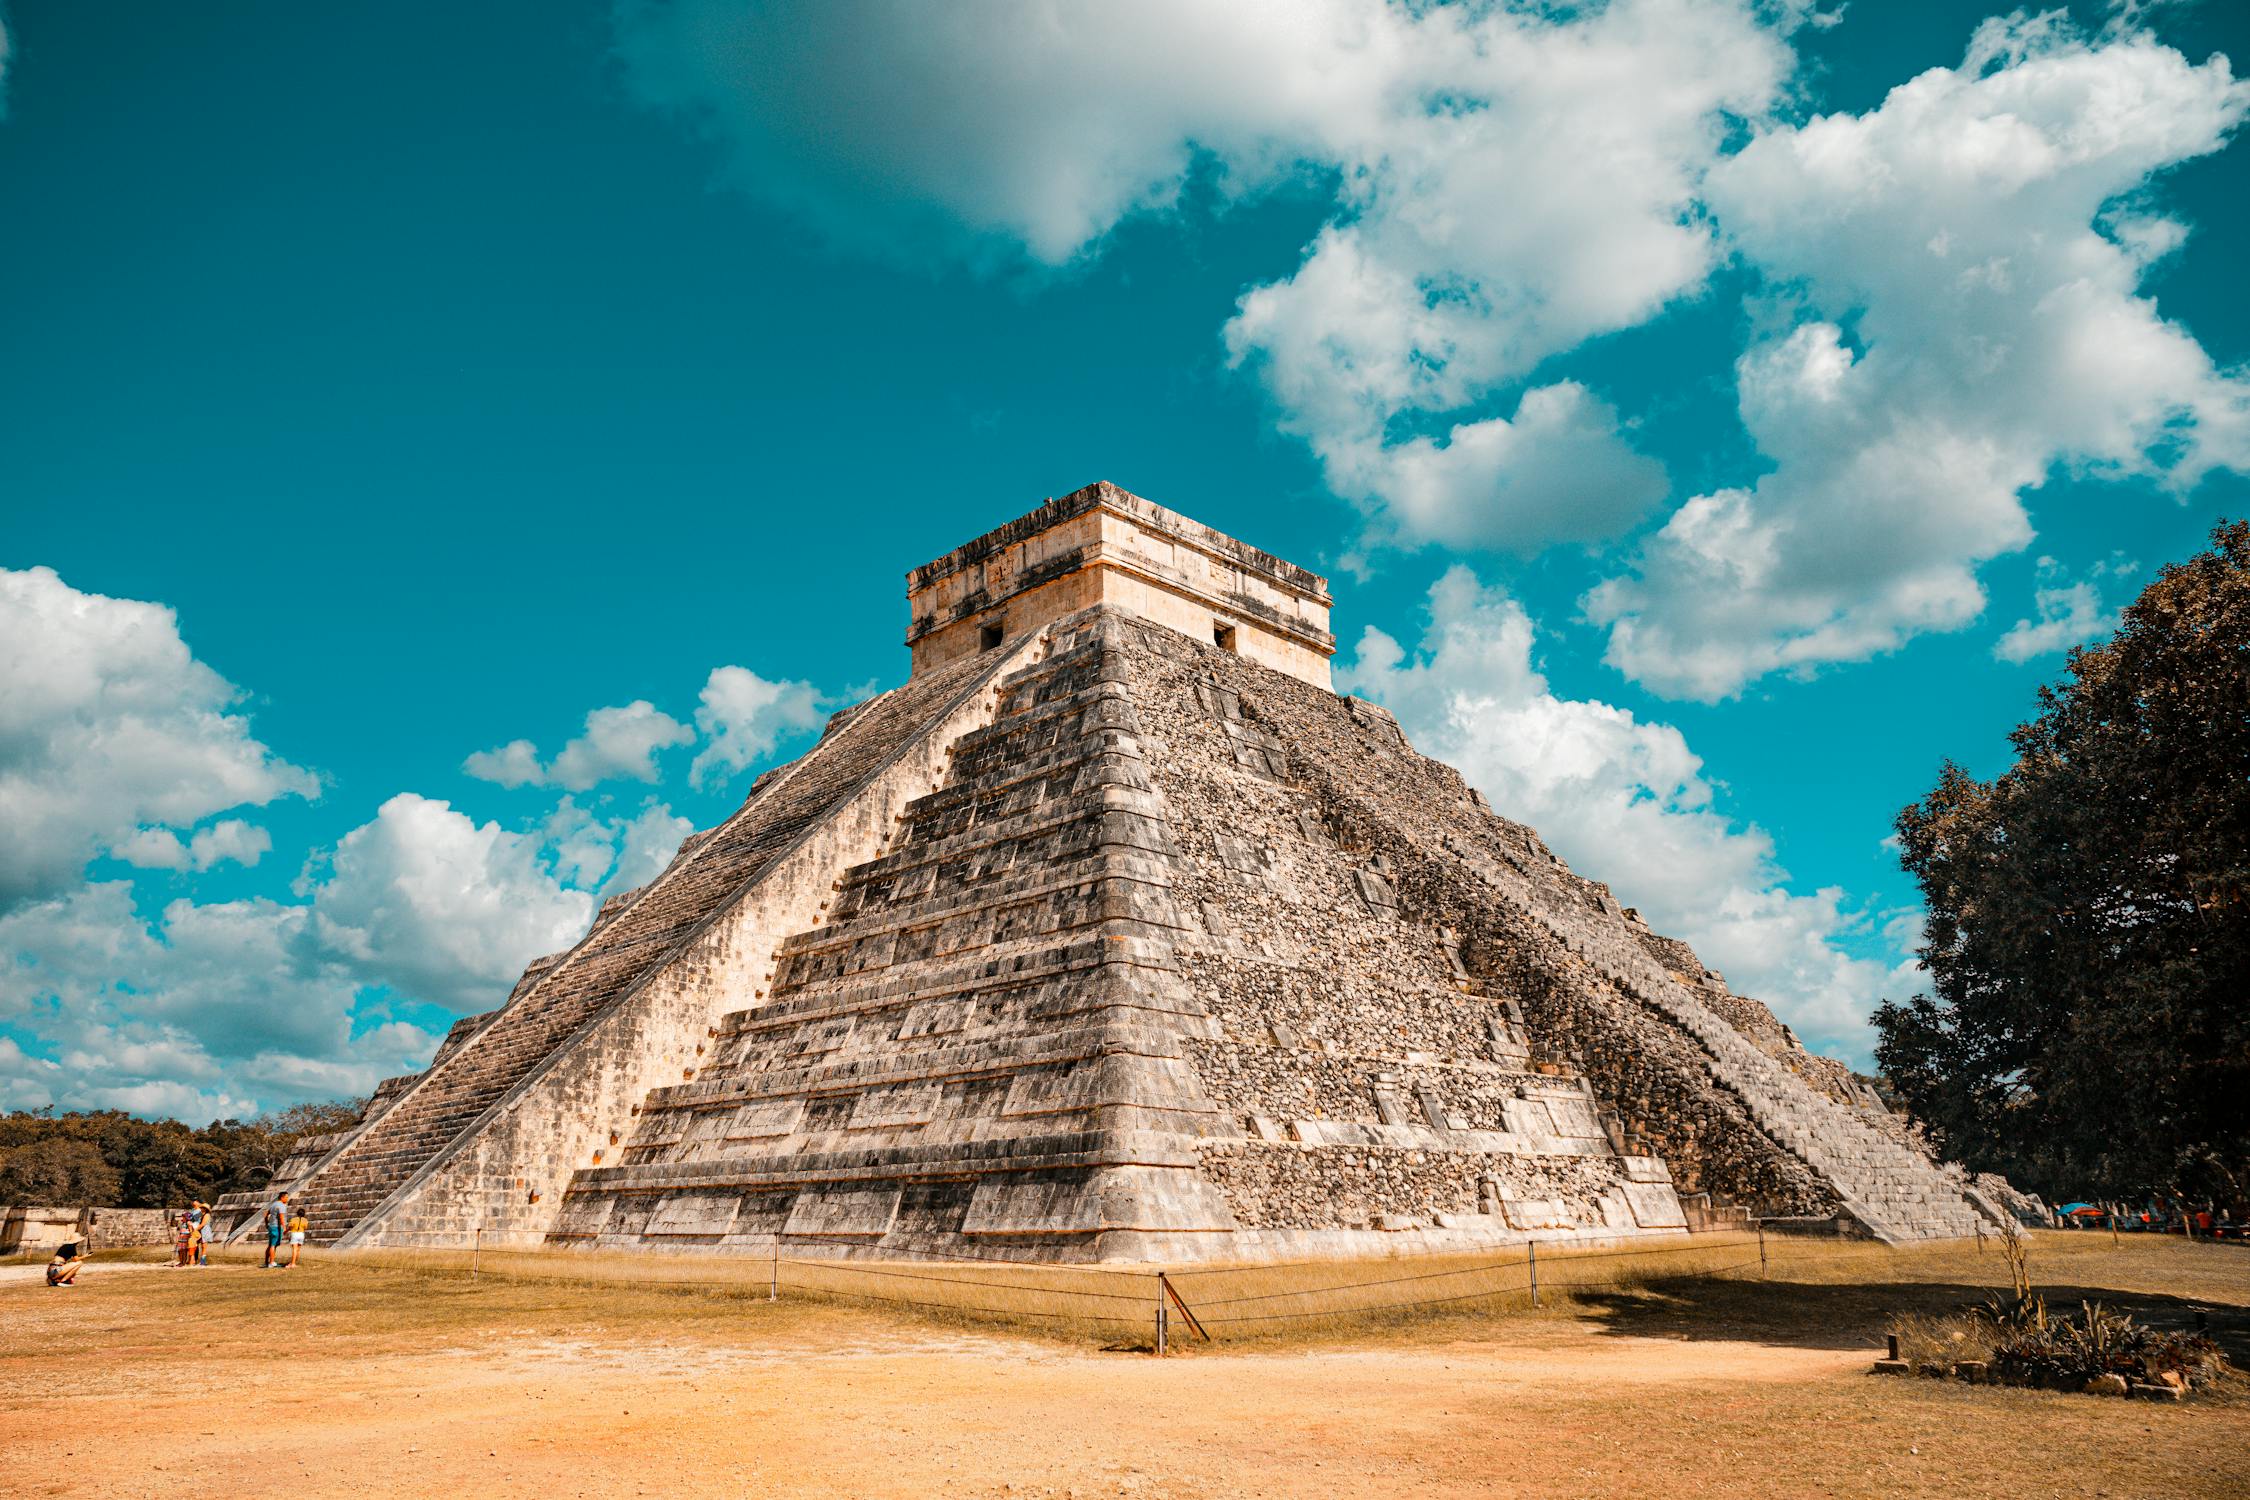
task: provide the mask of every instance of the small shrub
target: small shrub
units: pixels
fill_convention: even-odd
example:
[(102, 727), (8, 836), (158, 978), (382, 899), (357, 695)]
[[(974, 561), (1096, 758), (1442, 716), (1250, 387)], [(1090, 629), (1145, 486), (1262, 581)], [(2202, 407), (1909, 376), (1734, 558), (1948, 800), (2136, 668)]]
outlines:
[(2077, 1313), (2051, 1318), (2037, 1296), (2015, 1301), (1996, 1296), (1980, 1309), (1944, 1318), (1905, 1317), (1895, 1327), (1902, 1357), (1916, 1374), (1943, 1376), (1965, 1361), (1985, 1364), (1994, 1382), (2077, 1391), (2101, 1375), (2122, 1375), (2128, 1382), (2157, 1381), (2172, 1371), (2189, 1387), (2206, 1385), (2222, 1372), (2226, 1364), (2215, 1342), (2199, 1334), (2158, 1332), (2098, 1303), (2083, 1303)]
[(2160, 1333), (2098, 1303), (2082, 1303), (2079, 1315), (2056, 1320), (2044, 1327), (2011, 1329), (1995, 1341), (1993, 1365), (1996, 1376), (2009, 1383), (2077, 1390), (2099, 1375), (2116, 1374), (2137, 1381), (2157, 1380), (2167, 1371), (2178, 1373), (2190, 1386), (2208, 1383), (2224, 1365), (2218, 1347), (2207, 1337), (2190, 1333)]

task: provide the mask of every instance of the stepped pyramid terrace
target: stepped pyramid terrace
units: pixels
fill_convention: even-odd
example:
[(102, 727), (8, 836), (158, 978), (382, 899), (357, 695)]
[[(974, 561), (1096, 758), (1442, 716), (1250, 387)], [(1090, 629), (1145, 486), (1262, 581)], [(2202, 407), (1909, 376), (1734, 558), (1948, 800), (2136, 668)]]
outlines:
[(912, 672), (904, 684), (834, 716), (815, 748), (759, 779), (731, 818), (689, 839), (656, 881), (608, 903), (576, 947), (532, 963), (500, 1010), (459, 1022), (425, 1073), (385, 1083), (360, 1121), (284, 1166), (320, 1243), (347, 1246), (541, 1245), (757, 1254), (932, 1252), (1059, 1261), (1214, 1260), (1670, 1235), (1747, 1215), (1812, 1217), (1892, 1242), (1964, 1235), (2030, 1207), (2001, 1184), (1944, 1166), (1841, 1064), (1808, 1054), (1772, 1015), (1561, 860), (1444, 765), (1418, 755), (1384, 709), (1330, 689), (1331, 599), (1324, 579), (1105, 483), (1058, 499), (907, 574)]

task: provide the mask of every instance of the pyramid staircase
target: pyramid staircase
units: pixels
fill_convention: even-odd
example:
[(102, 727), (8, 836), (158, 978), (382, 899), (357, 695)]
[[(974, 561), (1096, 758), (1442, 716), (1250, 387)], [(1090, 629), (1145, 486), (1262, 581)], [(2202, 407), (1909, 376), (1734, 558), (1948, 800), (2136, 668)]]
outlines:
[[(344, 1138), (303, 1180), (295, 1200), (306, 1212), (313, 1244), (348, 1243), (403, 1191), (476, 1140), (479, 1125), (568, 1055), (579, 1040), (644, 985), (689, 951), (734, 895), (831, 821), (839, 807), (932, 722), (974, 696), (1000, 663), (986, 659), (936, 672), (837, 717), (819, 746), (801, 760), (761, 779), (742, 808), (722, 825), (688, 842), (659, 879), (608, 911), (572, 950), (534, 965), (509, 1001), (468, 1038), (446, 1051), (396, 1099)], [(517, 1184), (511, 1177), (486, 1191), (498, 1196)]]
[(695, 1079), (652, 1092), (617, 1165), (583, 1169), (570, 1184), (554, 1241), (748, 1249), (784, 1235), (837, 1248), (955, 1244), (963, 1234), (1023, 1256), (1087, 1257), (1128, 1237), (1195, 1235), (1233, 1228), (1224, 1201), (1196, 1176), (1195, 1138), (1232, 1127), (1205, 1098), (1181, 1045), (1212, 1024), (1183, 981), (1176, 945), (1183, 923), (1169, 892), (1176, 860), (1146, 770), (1130, 705), (1108, 675), (1112, 655), (1094, 630), (1047, 654), (1043, 643), (1003, 684), (995, 722), (954, 742), (946, 785), (909, 803), (890, 853), (844, 872), (828, 918), (782, 944), (771, 990), (718, 1023), (711, 1062)]
[[(1593, 919), (1547, 901), (1531, 907), (1570, 945), (1601, 956), (1595, 966), (1624, 993), (1652, 1009), (1696, 1041), (1710, 1076), (1738, 1099), (1760, 1128), (1817, 1172), (1838, 1195), (1842, 1209), (1876, 1238), (1892, 1243), (1973, 1235), (1990, 1217), (1967, 1198), (1962, 1176), (1872, 1125), (1860, 1113), (1807, 1084), (1803, 1077), (1754, 1043), (1636, 945), (1620, 944)], [(1501, 872), (1487, 862), (1478, 872), (1490, 881)]]

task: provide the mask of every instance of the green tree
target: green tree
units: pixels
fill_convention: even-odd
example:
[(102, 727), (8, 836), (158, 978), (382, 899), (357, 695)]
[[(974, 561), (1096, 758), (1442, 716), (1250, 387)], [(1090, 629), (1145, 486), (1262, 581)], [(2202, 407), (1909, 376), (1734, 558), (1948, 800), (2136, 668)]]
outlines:
[[(221, 1120), (196, 1130), (176, 1120), (146, 1120), (118, 1111), (56, 1113), (46, 1110), (0, 1114), (0, 1160), (44, 1161), (47, 1153), (64, 1150), (64, 1161), (97, 1163), (106, 1175), (88, 1179), (100, 1191), (88, 1199), (57, 1199), (57, 1203), (93, 1202), (96, 1206), (182, 1207), (195, 1198), (210, 1201), (231, 1190), (262, 1190), (301, 1137), (343, 1129), (355, 1122), (366, 1104), (365, 1099), (297, 1105), (250, 1121)], [(48, 1201), (0, 1186), (0, 1203)], [(53, 1171), (42, 1167), (38, 1182), (56, 1182)]]
[(16, 1146), (0, 1153), (0, 1204), (63, 1207), (111, 1206), (120, 1200), (119, 1174), (105, 1162), (95, 1144), (82, 1139), (52, 1138)]
[(2014, 731), (2015, 765), (1987, 783), (1948, 762), (1931, 792), (1897, 819), (1903, 865), (1920, 884), (1929, 915), (1922, 955), (1934, 992), (1877, 1011), (1878, 1059), (1905, 1101), (1951, 1155), (2050, 1193), (2122, 1195), (2151, 1188), (2238, 1200), (2250, 1193), (2250, 749), (2250, 522), (2218, 526), (2210, 550), (2164, 570), (2126, 611), (2108, 643), (2071, 653), (2066, 682), (2041, 690), (2038, 717)]

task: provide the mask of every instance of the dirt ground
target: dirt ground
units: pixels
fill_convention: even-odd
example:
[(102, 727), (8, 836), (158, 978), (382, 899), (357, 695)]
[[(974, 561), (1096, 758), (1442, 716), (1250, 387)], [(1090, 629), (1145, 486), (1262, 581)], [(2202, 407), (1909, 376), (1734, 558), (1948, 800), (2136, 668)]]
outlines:
[[(928, 1321), (870, 1308), (707, 1290), (540, 1282), (317, 1259), (288, 1274), (232, 1263), (201, 1272), (143, 1271), (96, 1263), (70, 1292), (0, 1279), (0, 1493), (106, 1497), (206, 1493), (527, 1495), (1090, 1496), (1763, 1496), (2250, 1495), (2250, 1399), (2241, 1384), (2181, 1407), (1883, 1378), (1866, 1373), (1888, 1315), (1956, 1307), (1984, 1291), (1958, 1256), (1919, 1251), (1884, 1264), (1889, 1279), (1716, 1281), (1608, 1293), (1542, 1312), (1469, 1313), (1309, 1342), (1197, 1347), (1175, 1357)], [(2176, 1325), (2203, 1307), (2240, 1364), (2250, 1350), (2250, 1253), (2226, 1246), (2042, 1247), (2051, 1301), (2094, 1295)]]

